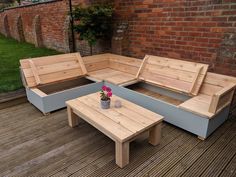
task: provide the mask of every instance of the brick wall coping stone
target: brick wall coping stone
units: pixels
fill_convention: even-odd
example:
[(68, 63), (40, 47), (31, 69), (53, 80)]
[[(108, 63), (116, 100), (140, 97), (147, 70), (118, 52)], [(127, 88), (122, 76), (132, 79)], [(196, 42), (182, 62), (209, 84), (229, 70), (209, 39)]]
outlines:
[(64, 1), (62, 0), (48, 0), (50, 1), (43, 2), (39, 2), (26, 5), (17, 6), (13, 7), (8, 7), (1, 10), (0, 9), (0, 13), (4, 12), (5, 11), (19, 8), (23, 8), (27, 7), (40, 5), (43, 4), (52, 3), (60, 1)]

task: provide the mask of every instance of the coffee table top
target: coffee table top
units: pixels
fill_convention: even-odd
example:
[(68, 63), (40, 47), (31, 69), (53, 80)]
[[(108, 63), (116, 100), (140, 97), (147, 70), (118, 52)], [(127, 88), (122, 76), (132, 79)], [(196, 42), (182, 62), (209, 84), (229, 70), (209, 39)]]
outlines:
[[(102, 132), (115, 141), (124, 142), (143, 132), (156, 124), (157, 124), (163, 120), (163, 116), (162, 116), (144, 108), (131, 102), (117, 96), (113, 94), (111, 101), (111, 109), (104, 109), (100, 108), (100, 97), (99, 93), (94, 93), (68, 101), (65, 103), (73, 109), (73, 112), (89, 123)], [(114, 105), (115, 100), (120, 100), (122, 104), (122, 108), (115, 108)]]

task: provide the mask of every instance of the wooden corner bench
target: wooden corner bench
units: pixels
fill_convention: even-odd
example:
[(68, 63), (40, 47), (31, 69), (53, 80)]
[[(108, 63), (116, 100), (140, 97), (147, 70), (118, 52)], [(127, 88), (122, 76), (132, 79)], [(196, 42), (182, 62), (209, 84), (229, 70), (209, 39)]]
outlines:
[(137, 59), (135, 58), (122, 56), (114, 54), (106, 53), (108, 54), (92, 55), (94, 56), (83, 57), (83, 60), (88, 71), (88, 78), (95, 81), (107, 81), (114, 84), (119, 85), (124, 85), (136, 82), (136, 77), (135, 77), (138, 71), (141, 64), (142, 60)]
[[(100, 97), (99, 93), (94, 93), (75, 99), (66, 102), (67, 106), (69, 126), (73, 127), (77, 126), (79, 122), (79, 118), (81, 118), (90, 124), (110, 138), (115, 141), (115, 145), (116, 153), (115, 157), (117, 165), (122, 168), (129, 163), (129, 143), (138, 137), (137, 136), (146, 131), (149, 131), (149, 143), (155, 146), (160, 143), (161, 133), (161, 124), (163, 117), (144, 108), (115, 95), (112, 97), (111, 108), (109, 109), (100, 109)], [(114, 100), (118, 99), (122, 101), (122, 108), (114, 108)]]
[(77, 53), (65, 54), (38, 58), (21, 60), (21, 66), (22, 76), (26, 90), (28, 100), (45, 114), (52, 111), (65, 107), (65, 101), (78, 97), (99, 91), (101, 87), (106, 81), (117, 86), (124, 86), (119, 89), (115, 86), (114, 89), (123, 90), (125, 98), (129, 98), (129, 100), (142, 106), (152, 111), (165, 116), (165, 121), (198, 135), (202, 139), (207, 137), (226, 120), (229, 112), (229, 106), (232, 100), (236, 82), (236, 78), (207, 72), (208, 66), (207, 64), (179, 60), (156, 56), (148, 55), (142, 60), (108, 53), (106, 54), (95, 55), (81, 58), (78, 52)]

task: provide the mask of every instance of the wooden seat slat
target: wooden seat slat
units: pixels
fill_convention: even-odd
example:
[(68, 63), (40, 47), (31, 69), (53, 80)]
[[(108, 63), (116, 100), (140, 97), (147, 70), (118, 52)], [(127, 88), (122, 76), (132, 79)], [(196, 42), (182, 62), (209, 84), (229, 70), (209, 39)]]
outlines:
[(208, 110), (210, 105), (210, 103), (207, 103), (203, 101), (198, 100), (200, 99), (196, 99), (192, 98), (194, 99), (190, 99), (179, 105), (179, 107), (183, 109), (199, 115), (207, 118), (211, 118), (214, 114), (209, 112)]
[(111, 83), (120, 85), (121, 84), (135, 80), (135, 77), (134, 76), (127, 73), (119, 73), (110, 77), (106, 78), (106, 81), (111, 82)]
[(106, 79), (108, 77), (113, 77), (111, 76), (116, 75), (120, 73), (119, 71), (108, 68), (104, 68), (106, 69), (103, 69), (92, 72), (89, 73), (90, 76), (101, 79)]
[(126, 73), (115, 70), (108, 68), (104, 69), (91, 72), (89, 74), (90, 77), (100, 80), (105, 80), (115, 84), (120, 84), (130, 81), (135, 80), (135, 77), (133, 75)]

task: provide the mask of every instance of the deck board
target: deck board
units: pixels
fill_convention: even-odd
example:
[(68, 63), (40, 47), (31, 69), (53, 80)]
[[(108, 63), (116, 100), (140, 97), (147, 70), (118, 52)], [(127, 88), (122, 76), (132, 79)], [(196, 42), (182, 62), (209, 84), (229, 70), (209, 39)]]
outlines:
[(0, 157), (1, 161), (0, 166), (0, 176), (61, 176), (136, 176), (186, 176), (208, 176), (212, 175), (217, 176), (235, 176), (236, 172), (235, 163), (236, 165), (236, 122), (234, 117), (227, 121), (205, 141), (201, 141), (194, 135), (178, 128), (167, 123), (163, 123), (162, 139), (161, 144), (155, 147), (149, 145), (147, 139), (143, 139), (131, 143), (130, 160), (130, 164), (122, 170), (115, 164), (114, 155), (114, 142), (91, 126), (87, 122), (82, 121), (79, 128), (70, 128), (67, 124), (67, 118), (66, 109), (59, 110), (45, 117), (35, 108), (29, 102), (15, 106), (0, 110)]

